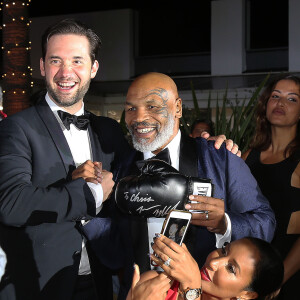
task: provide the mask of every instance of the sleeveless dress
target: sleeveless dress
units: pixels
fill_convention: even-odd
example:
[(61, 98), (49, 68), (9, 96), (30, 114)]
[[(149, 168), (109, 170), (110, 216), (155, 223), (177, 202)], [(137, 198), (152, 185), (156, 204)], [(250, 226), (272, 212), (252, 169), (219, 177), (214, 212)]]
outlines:
[[(287, 234), (287, 230), (291, 215), (294, 211), (300, 211), (300, 189), (291, 186), (291, 177), (299, 162), (297, 160), (290, 157), (278, 163), (272, 164), (263, 164), (260, 160), (260, 151), (252, 149), (245, 162), (249, 167), (253, 175), (256, 179), (261, 190), (264, 195), (269, 201), (272, 208), (275, 214), (277, 226), (272, 244), (274, 244), (280, 252), (283, 258), (285, 258), (291, 248), (300, 235), (298, 234)], [(291, 300), (295, 299), (299, 299), (300, 271), (298, 271), (284, 286), (281, 291), (279, 299), (287, 299)]]

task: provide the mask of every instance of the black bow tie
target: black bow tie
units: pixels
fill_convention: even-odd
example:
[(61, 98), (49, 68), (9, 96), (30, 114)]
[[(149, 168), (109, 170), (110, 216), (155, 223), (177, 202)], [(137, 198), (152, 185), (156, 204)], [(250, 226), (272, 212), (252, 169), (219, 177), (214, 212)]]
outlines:
[(171, 165), (171, 161), (170, 157), (169, 150), (170, 149), (166, 148), (164, 149), (155, 156), (151, 158), (154, 159), (159, 159), (164, 161)]
[(89, 114), (87, 114), (79, 116), (73, 115), (63, 111), (59, 110), (57, 112), (67, 130), (70, 130), (70, 125), (71, 123), (75, 125), (78, 129), (83, 130), (87, 130), (89, 121)]
[(139, 170), (140, 169), (141, 169), (147, 161), (154, 159), (158, 159), (163, 161), (171, 165), (171, 161), (170, 157), (169, 150), (170, 149), (166, 148), (165, 149), (158, 153), (157, 155), (150, 158), (146, 160), (139, 160), (135, 163)]

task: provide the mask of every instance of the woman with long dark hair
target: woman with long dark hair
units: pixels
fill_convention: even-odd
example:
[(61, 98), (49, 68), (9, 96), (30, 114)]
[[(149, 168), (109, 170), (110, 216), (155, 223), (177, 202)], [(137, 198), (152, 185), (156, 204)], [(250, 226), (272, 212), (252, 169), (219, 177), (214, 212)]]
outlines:
[(249, 150), (245, 153), (242, 156), (250, 168), (252, 173), (256, 179), (263, 193), (268, 199), (275, 213), (277, 224), (274, 238), (272, 242), (279, 250), (284, 260), (285, 271), (283, 285), (278, 299), (299, 299), (298, 287), (300, 282), (300, 183), (300, 78), (292, 75), (282, 75), (274, 80), (267, 86), (259, 99), (256, 114), (256, 132)]

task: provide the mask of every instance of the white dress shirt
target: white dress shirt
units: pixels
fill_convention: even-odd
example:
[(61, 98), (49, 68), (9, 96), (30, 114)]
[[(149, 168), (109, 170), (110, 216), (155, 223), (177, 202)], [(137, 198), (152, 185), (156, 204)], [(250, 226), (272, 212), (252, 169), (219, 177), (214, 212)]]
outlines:
[[(88, 160), (93, 160), (93, 156), (91, 146), (88, 130), (79, 130), (74, 124), (70, 124), (70, 130), (67, 130), (63, 123), (58, 115), (57, 111), (59, 110), (66, 111), (57, 105), (52, 101), (47, 93), (45, 98), (50, 108), (54, 114), (60, 125), (69, 146), (74, 161), (76, 166), (77, 167)], [(88, 182), (88, 185), (95, 199), (96, 207), (96, 214), (100, 211), (102, 207), (103, 197), (103, 192), (101, 184), (96, 184)], [(82, 243), (82, 251), (80, 264), (79, 269), (79, 275), (83, 275), (88, 274), (91, 272), (87, 253), (85, 245), (85, 240)], [(84, 115), (84, 103), (80, 110), (74, 114), (77, 116)], [(81, 222), (84, 224), (84, 221)]]
[[(165, 148), (169, 149), (171, 164), (175, 169), (179, 170), (179, 156), (180, 148), (181, 134), (180, 129), (176, 136), (172, 140)], [(149, 253), (153, 252), (151, 244), (156, 233), (160, 233), (163, 224), (164, 218), (147, 218), (148, 231), (149, 249)], [(225, 213), (227, 221), (227, 229), (224, 235), (220, 234), (216, 234), (216, 247), (218, 248), (222, 247), (225, 242), (230, 242), (231, 238), (231, 222), (229, 216)], [(156, 155), (149, 151), (144, 153), (144, 159), (149, 159)]]

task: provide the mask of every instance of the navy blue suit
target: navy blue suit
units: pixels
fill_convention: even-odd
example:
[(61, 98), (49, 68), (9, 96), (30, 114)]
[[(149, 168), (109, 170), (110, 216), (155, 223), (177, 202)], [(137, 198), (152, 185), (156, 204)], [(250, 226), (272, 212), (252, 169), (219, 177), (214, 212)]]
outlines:
[[(223, 145), (220, 150), (215, 150), (213, 141), (207, 141), (202, 138), (195, 139), (182, 135), (180, 146), (179, 173), (191, 176), (211, 179), (214, 186), (214, 197), (224, 199), (225, 203), (225, 212), (230, 216), (232, 227), (232, 241), (247, 236), (254, 236), (268, 241), (272, 240), (276, 223), (273, 211), (270, 207), (268, 200), (263, 196), (257, 184), (248, 167), (243, 160), (230, 152)], [(149, 252), (148, 243), (148, 232), (146, 218), (124, 215), (119, 218), (123, 222), (118, 231), (121, 236), (123, 236), (119, 254), (113, 254), (120, 265), (123, 262), (127, 271), (124, 281), (125, 289), (130, 287), (134, 262), (138, 264), (142, 272), (150, 269), (149, 258), (146, 254)], [(214, 233), (209, 232), (206, 228), (198, 226), (191, 225), (185, 243), (200, 266), (203, 264), (208, 254), (215, 249), (216, 238)], [(119, 173), (119, 178), (131, 174), (139, 172), (135, 166), (135, 161), (143, 159), (142, 153), (133, 151), (126, 161), (123, 161), (123, 173)], [(93, 222), (91, 222), (87, 225), (92, 226)], [(94, 245), (97, 247), (97, 240)]]
[[(0, 288), (0, 299), (18, 299), (25, 300), (44, 299), (67, 300), (71, 298), (78, 273), (83, 236), (81, 230), (81, 220), (89, 220), (96, 216), (95, 200), (87, 184), (82, 178), (71, 180), (71, 175), (76, 166), (64, 135), (57, 120), (43, 97), (37, 105), (7, 118), (0, 123), (0, 244), (6, 253), (8, 262), (5, 275), (2, 280)], [(88, 129), (92, 148), (93, 160), (103, 162), (103, 169), (110, 170), (115, 169), (124, 147), (128, 147), (118, 123), (112, 119), (91, 115)], [(90, 266), (93, 270), (93, 260)], [(99, 265), (96, 270), (99, 274)], [(96, 283), (101, 286), (101, 281)]]

